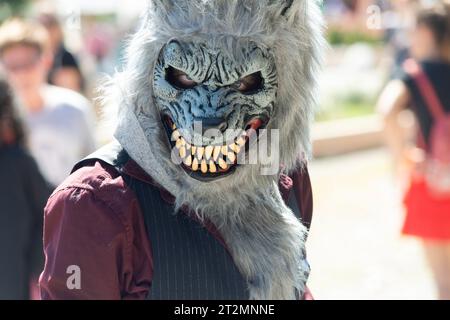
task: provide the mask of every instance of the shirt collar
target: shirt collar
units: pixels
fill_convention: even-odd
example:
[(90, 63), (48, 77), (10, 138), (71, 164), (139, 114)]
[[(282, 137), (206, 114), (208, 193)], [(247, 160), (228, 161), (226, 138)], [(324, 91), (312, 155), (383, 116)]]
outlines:
[(123, 173), (129, 176), (145, 183), (150, 184), (156, 187), (160, 190), (161, 195), (163, 199), (170, 204), (175, 204), (175, 197), (168, 191), (156, 182), (155, 182), (151, 176), (147, 173), (133, 160), (130, 157), (127, 162), (123, 165), (122, 170)]
[[(154, 181), (152, 177), (141, 168), (133, 159), (129, 158), (122, 168), (122, 172), (129, 176), (141, 181), (145, 183), (151, 184), (159, 189), (162, 197), (167, 203), (171, 204), (175, 204), (175, 197), (168, 191), (156, 182)], [(279, 189), (283, 198), (283, 199), (287, 200), (289, 196), (289, 193), (293, 187), (293, 179), (286, 174), (282, 172), (279, 177)]]

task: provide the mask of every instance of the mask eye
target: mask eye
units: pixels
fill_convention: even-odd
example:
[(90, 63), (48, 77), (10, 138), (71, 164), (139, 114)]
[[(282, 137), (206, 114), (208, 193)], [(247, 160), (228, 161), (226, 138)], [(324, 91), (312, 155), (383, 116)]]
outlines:
[(190, 78), (186, 73), (180, 70), (176, 69), (172, 67), (169, 67), (166, 71), (166, 79), (170, 84), (179, 89), (191, 89), (198, 85), (195, 81)]
[(242, 93), (250, 94), (251, 93), (255, 93), (260, 90), (264, 87), (264, 80), (261, 74), (261, 72), (258, 72), (251, 74), (239, 80), (234, 86), (236, 89)]

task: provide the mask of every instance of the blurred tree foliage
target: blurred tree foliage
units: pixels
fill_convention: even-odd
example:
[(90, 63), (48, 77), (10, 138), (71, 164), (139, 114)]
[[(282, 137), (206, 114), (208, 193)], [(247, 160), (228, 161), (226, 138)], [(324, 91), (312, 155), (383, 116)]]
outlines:
[(379, 45), (383, 43), (383, 39), (377, 36), (370, 34), (366, 32), (362, 32), (357, 30), (353, 31), (345, 31), (337, 29), (329, 28), (327, 36), (328, 40), (331, 45), (351, 45), (357, 43), (367, 43), (375, 45)]
[(0, 21), (2, 22), (12, 16), (19, 16), (23, 15), (23, 14), (27, 8), (27, 6), (32, 2), (29, 0), (0, 0)]
[(357, 93), (351, 93), (351, 94), (341, 97), (335, 99), (332, 105), (322, 105), (320, 111), (316, 114), (316, 118), (317, 122), (359, 117), (373, 115), (375, 112), (376, 97), (370, 97), (363, 94)]

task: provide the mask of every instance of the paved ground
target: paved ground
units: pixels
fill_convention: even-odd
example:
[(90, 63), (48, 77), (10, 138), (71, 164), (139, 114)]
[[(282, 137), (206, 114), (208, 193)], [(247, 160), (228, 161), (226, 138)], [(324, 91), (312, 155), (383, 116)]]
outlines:
[(315, 160), (310, 167), (315, 197), (315, 214), (308, 244), (308, 252), (312, 271), (309, 285), (316, 299), (435, 299), (434, 286), (426, 263), (423, 258), (420, 244), (417, 240), (401, 236), (400, 232), (403, 216), (399, 193), (396, 187), (391, 173), (390, 162), (385, 150), (378, 149), (342, 156)]

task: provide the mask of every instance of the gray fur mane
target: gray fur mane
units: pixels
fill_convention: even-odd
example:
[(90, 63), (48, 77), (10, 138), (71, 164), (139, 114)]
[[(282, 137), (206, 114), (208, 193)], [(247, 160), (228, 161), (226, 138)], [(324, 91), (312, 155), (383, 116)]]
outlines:
[(317, 69), (320, 63), (322, 41), (322, 21), (316, 0), (277, 1), (273, 0), (200, 0), (178, 1), (156, 0), (151, 2), (143, 17), (142, 24), (129, 43), (125, 70), (116, 75), (106, 93), (106, 98), (117, 110), (105, 108), (105, 112), (117, 116), (117, 127), (115, 136), (132, 158), (160, 184), (176, 196), (177, 206), (186, 204), (197, 212), (201, 217), (210, 219), (219, 229), (224, 237), (236, 263), (249, 282), (250, 295), (251, 299), (295, 299), (292, 288), (296, 288), (302, 294), (306, 280), (307, 268), (304, 264), (304, 241), (306, 230), (282, 200), (277, 187), (278, 175), (262, 176), (258, 166), (242, 166), (232, 175), (216, 182), (204, 183), (195, 181), (171, 161), (170, 152), (162, 125), (152, 94), (152, 73), (161, 48), (171, 39), (176, 38), (186, 41), (202, 41), (234, 56), (236, 43), (249, 40), (270, 48), (275, 56), (279, 80), (278, 94), (275, 114), (268, 129), (280, 129), (280, 159), (287, 171), (296, 170), (308, 157), (311, 149), (309, 131), (315, 104), (315, 90)]

